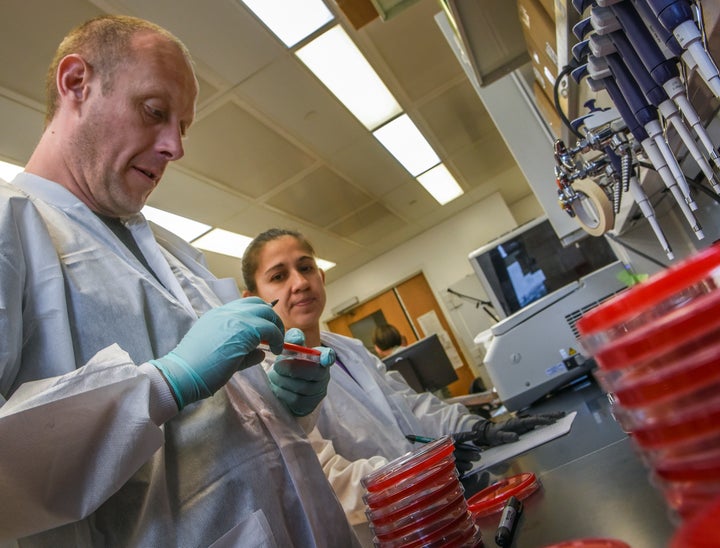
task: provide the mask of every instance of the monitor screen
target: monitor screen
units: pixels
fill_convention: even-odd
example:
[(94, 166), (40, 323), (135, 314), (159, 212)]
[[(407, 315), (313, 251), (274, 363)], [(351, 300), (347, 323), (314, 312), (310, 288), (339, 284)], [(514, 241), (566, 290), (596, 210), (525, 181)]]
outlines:
[(389, 370), (397, 370), (405, 379), (407, 383), (417, 391), (437, 391), (459, 379), (455, 370), (437, 334), (433, 334), (406, 347), (383, 359), (386, 366)]
[(522, 226), (469, 254), (469, 259), (499, 317), (507, 317), (533, 302), (617, 260), (616, 256), (605, 239), (589, 236), (564, 247), (547, 219), (541, 218)]

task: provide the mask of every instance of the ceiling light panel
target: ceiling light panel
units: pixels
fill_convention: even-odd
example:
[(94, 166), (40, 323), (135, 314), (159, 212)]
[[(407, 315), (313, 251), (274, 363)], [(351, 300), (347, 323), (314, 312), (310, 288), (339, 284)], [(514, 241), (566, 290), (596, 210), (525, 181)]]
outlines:
[(211, 226), (193, 220), (146, 205), (143, 207), (142, 212), (146, 219), (155, 223), (172, 232), (186, 241), (190, 242), (210, 230)]
[(241, 258), (245, 250), (251, 242), (252, 238), (221, 229), (216, 228), (192, 242), (192, 245), (201, 249), (237, 258)]
[(403, 114), (372, 133), (394, 157), (415, 177), (441, 162), (438, 156), (412, 121), (407, 115)]
[(402, 111), (401, 107), (377, 74), (341, 26), (335, 26), (295, 52), (297, 56), (350, 111), (369, 130), (376, 128)]
[(12, 181), (16, 175), (24, 170), (24, 167), (3, 161), (0, 161), (0, 178), (8, 182)]
[(423, 187), (442, 205), (446, 204), (464, 193), (462, 189), (454, 178), (443, 164), (439, 165), (417, 177), (418, 180)]
[(333, 19), (332, 14), (322, 0), (241, 0), (288, 48), (293, 46)]
[(316, 263), (319, 268), (326, 272), (336, 266), (336, 263), (318, 258), (316, 258)]

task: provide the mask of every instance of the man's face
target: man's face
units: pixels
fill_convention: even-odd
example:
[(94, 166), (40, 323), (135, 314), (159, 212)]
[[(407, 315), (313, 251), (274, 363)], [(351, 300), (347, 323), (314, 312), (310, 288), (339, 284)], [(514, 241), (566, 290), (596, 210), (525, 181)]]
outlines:
[(324, 273), (318, 268), (314, 259), (295, 237), (283, 236), (266, 244), (260, 253), (255, 279), (257, 286), (257, 295), (267, 302), (279, 299), (274, 309), (283, 321), (286, 329), (294, 327), (304, 330), (318, 329), (320, 317), (323, 311), (326, 300), (324, 284)]
[(106, 96), (100, 91), (100, 76), (93, 74), (94, 83), (86, 100), (82, 105), (70, 153), (73, 157), (68, 166), (77, 184), (84, 189), (88, 205), (97, 212), (110, 216), (120, 217), (136, 213), (143, 207), (149, 195), (159, 182), (168, 163), (182, 157), (184, 153), (182, 139), (193, 119), (197, 85), (190, 65), (175, 45), (153, 34), (145, 33), (134, 37), (135, 56), (112, 75), (112, 89)]

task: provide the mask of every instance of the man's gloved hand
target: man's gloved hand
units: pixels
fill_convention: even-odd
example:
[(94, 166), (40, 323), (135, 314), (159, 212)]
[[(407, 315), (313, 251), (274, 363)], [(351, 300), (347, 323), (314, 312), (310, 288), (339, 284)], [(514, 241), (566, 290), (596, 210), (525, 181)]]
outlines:
[[(268, 373), (268, 377), (272, 391), (295, 416), (305, 416), (313, 411), (326, 395), (330, 376), (330, 367), (335, 361), (336, 357), (334, 349), (324, 347), (315, 347), (321, 352), (320, 365), (310, 364), (306, 361), (298, 360), (279, 355)], [(305, 339), (304, 334), (300, 329), (292, 328), (285, 333), (285, 342), (304, 346)]]
[(565, 416), (565, 412), (556, 412), (552, 413), (547, 413), (530, 416), (520, 416), (511, 418), (497, 423), (482, 419), (473, 425), (472, 431), (475, 435), (470, 441), (479, 446), (494, 446), (517, 441), (520, 435), (529, 431), (538, 426), (548, 425)]
[(268, 303), (257, 297), (249, 297), (231, 302), (211, 310), (202, 315), (178, 344), (176, 348), (163, 357), (149, 361), (163, 374), (171, 389), (180, 409), (191, 403), (210, 396), (223, 386), (235, 372), (261, 362), (265, 354), (256, 348), (262, 341), (266, 341), (274, 352), (280, 352), (282, 348), (284, 327), (279, 317)]

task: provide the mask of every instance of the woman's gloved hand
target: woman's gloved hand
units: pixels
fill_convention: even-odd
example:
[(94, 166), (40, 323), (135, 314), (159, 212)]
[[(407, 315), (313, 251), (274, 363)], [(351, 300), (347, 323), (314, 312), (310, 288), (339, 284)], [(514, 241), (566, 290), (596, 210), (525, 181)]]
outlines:
[(455, 441), (454, 458), (455, 456), (455, 464), (460, 476), (462, 476), (473, 468), (475, 462), (481, 458), (481, 452), (480, 448), (469, 444)]
[(565, 412), (556, 412), (552, 413), (547, 413), (530, 416), (522, 416), (514, 417), (504, 421), (494, 422), (482, 419), (473, 425), (472, 431), (475, 435), (470, 439), (466, 441), (472, 441), (475, 445), (482, 446), (494, 446), (517, 441), (520, 435), (525, 433), (533, 429), (538, 426), (548, 425), (565, 416)]
[(273, 352), (281, 352), (283, 341), (283, 323), (269, 304), (256, 296), (236, 300), (211, 310), (202, 315), (174, 349), (165, 356), (149, 362), (161, 371), (171, 389), (180, 409), (191, 403), (210, 396), (223, 386), (235, 372), (259, 363), (264, 359), (264, 353), (256, 348), (262, 341), (266, 341)]
[[(330, 367), (335, 361), (336, 357), (334, 349), (325, 347), (315, 347), (321, 352), (320, 365), (310, 364), (306, 361), (294, 359), (279, 355), (268, 373), (268, 377), (272, 391), (295, 416), (305, 416), (312, 412), (326, 395), (330, 376)], [(300, 329), (292, 328), (285, 333), (285, 342), (303, 346), (305, 342), (304, 334)]]

